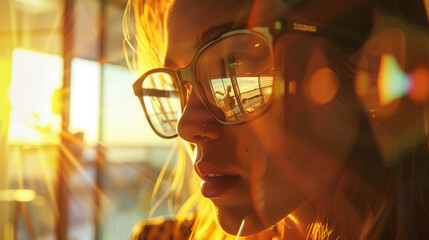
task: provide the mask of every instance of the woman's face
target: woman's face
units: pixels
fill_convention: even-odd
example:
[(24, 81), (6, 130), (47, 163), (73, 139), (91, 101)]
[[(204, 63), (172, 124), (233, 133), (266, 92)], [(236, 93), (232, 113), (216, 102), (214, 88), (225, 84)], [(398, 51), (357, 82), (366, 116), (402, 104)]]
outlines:
[[(252, 234), (267, 228), (305, 204), (330, 193), (332, 184), (336, 183), (355, 139), (357, 122), (353, 113), (336, 98), (340, 81), (335, 78), (322, 51), (322, 40), (314, 36), (294, 34), (284, 34), (275, 43), (274, 49), (275, 67), (279, 71), (286, 90), (280, 96), (273, 99), (270, 108), (261, 116), (247, 123), (233, 126), (223, 125), (215, 120), (207, 111), (195, 94), (191, 92), (188, 103), (178, 124), (177, 129), (181, 138), (197, 145), (197, 156), (194, 164), (196, 172), (202, 179), (201, 191), (203, 195), (212, 201), (219, 225), (229, 234), (236, 234), (244, 218), (245, 220), (243, 235)], [(249, 20), (260, 25), (268, 24), (273, 19), (286, 16), (282, 9), (288, 7), (276, 5), (278, 1), (263, 1), (257, 6), (250, 1), (235, 1), (205, 0), (199, 1), (177, 0), (169, 14), (167, 22), (168, 30), (168, 47), (166, 59), (166, 67), (178, 69), (189, 65), (197, 50), (195, 44), (202, 34), (213, 27), (232, 23), (246, 26)]]

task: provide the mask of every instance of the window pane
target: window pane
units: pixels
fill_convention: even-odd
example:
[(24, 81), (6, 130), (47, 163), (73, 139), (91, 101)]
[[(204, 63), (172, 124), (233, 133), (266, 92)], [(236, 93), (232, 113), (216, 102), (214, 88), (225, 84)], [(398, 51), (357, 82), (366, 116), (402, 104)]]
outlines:
[(52, 100), (55, 90), (61, 89), (62, 81), (62, 58), (59, 56), (26, 50), (19, 49), (14, 51), (13, 56), (12, 80), (10, 94), (10, 98), (12, 109), (10, 116), (9, 142), (13, 144), (19, 143), (22, 144), (41, 144), (58, 143), (59, 139), (57, 134), (60, 132), (60, 115), (52, 113)]
[(76, 58), (72, 60), (71, 69), (70, 103), (70, 120), (69, 129), (71, 133), (82, 132), (83, 134), (84, 141), (87, 145), (94, 146), (98, 141), (99, 117), (99, 105), (100, 83), (100, 66), (99, 62)]

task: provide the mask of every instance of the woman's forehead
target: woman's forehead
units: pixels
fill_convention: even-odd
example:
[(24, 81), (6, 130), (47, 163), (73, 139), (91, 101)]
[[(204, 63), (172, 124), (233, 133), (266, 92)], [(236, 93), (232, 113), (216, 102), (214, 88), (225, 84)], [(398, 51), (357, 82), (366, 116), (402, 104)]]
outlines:
[[(182, 58), (187, 58), (187, 65), (194, 54), (190, 54), (190, 49), (196, 50), (196, 43), (203, 33), (210, 29), (225, 25), (230, 25), (234, 27), (243, 26), (247, 26), (253, 15), (256, 21), (268, 21), (268, 18), (272, 18), (273, 14), (266, 14), (269, 7), (273, 7), (276, 2), (275, 0), (254, 1), (244, 0), (236, 0), (232, 1), (222, 0), (202, 0), (198, 1), (186, 0), (178, 0), (173, 3), (167, 17), (168, 47), (168, 53), (169, 57), (174, 58), (179, 55)], [(260, 1), (262, 4), (255, 4)]]
[(199, 23), (203, 24), (207, 22), (217, 21), (225, 19), (230, 18), (230, 20), (241, 20), (247, 16), (248, 16), (253, 6), (253, 0), (236, 0), (232, 1), (220, 0), (202, 0), (198, 1), (192, 0), (177, 0), (172, 3), (172, 5), (168, 14), (169, 23), (175, 23), (178, 21), (182, 23), (192, 23), (196, 25)]

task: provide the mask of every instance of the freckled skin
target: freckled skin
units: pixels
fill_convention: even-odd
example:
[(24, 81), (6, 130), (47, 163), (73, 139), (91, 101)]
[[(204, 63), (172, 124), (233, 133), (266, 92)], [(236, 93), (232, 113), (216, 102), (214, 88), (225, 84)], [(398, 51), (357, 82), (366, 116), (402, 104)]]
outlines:
[[(220, 197), (211, 199), (216, 209), (216, 216), (220, 226), (229, 234), (236, 234), (243, 219), (247, 219), (242, 235), (253, 234), (269, 227), (289, 214), (302, 207), (313, 203), (333, 191), (331, 187), (340, 176), (342, 168), (347, 158), (356, 136), (357, 121), (353, 112), (344, 105), (335, 97), (326, 104), (316, 104), (304, 94), (305, 83), (319, 70), (328, 67), (328, 63), (321, 49), (321, 39), (313, 36), (292, 34), (284, 34), (277, 40), (274, 47), (275, 68), (279, 69), (285, 82), (296, 80), (297, 88), (295, 95), (285, 95), (275, 99), (269, 109), (261, 116), (245, 124), (230, 126), (220, 124), (209, 114), (192, 91), (186, 108), (178, 124), (178, 135), (185, 140), (197, 144), (200, 158), (194, 163), (208, 162), (224, 169), (238, 173), (241, 178), (239, 182), (230, 188)], [(209, 0), (197, 1), (177, 0), (169, 15), (167, 23), (168, 29), (168, 43), (167, 58), (171, 60), (170, 68), (177, 69), (188, 65), (196, 52), (195, 41), (201, 33), (214, 26), (248, 20), (253, 5), (251, 1), (229, 1)], [(277, 1), (265, 1), (266, 7), (261, 7), (257, 20), (262, 24), (283, 14), (281, 9), (286, 7)], [(207, 123), (207, 131), (202, 128), (203, 123)], [(202, 136), (204, 130), (205, 139), (195, 137)], [(312, 216), (301, 216), (303, 220)], [(274, 5), (276, 9), (274, 14), (272, 10)]]

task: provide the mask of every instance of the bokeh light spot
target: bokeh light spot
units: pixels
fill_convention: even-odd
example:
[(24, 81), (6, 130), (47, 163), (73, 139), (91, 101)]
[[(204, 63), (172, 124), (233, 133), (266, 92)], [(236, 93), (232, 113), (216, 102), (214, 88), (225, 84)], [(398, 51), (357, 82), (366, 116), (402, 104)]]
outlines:
[(29, 202), (34, 200), (36, 196), (36, 194), (33, 190), (17, 189), (19, 190), (15, 190), (13, 195), (15, 200), (21, 202)]
[(317, 104), (321, 105), (330, 102), (336, 95), (338, 91), (338, 84), (336, 79), (332, 71), (328, 68), (323, 68), (314, 73), (310, 80), (307, 91), (311, 100)]
[(429, 70), (427, 67), (423, 66), (419, 66), (411, 72), (411, 78), (410, 76), (411, 84), (410, 91), (409, 95), (410, 99), (416, 103), (423, 103), (428, 100), (429, 94)]
[(0, 191), (0, 201), (11, 201), (24, 202), (28, 202), (32, 201), (36, 198), (36, 194), (33, 190), (23, 189), (12, 189), (8, 190), (4, 190)]

